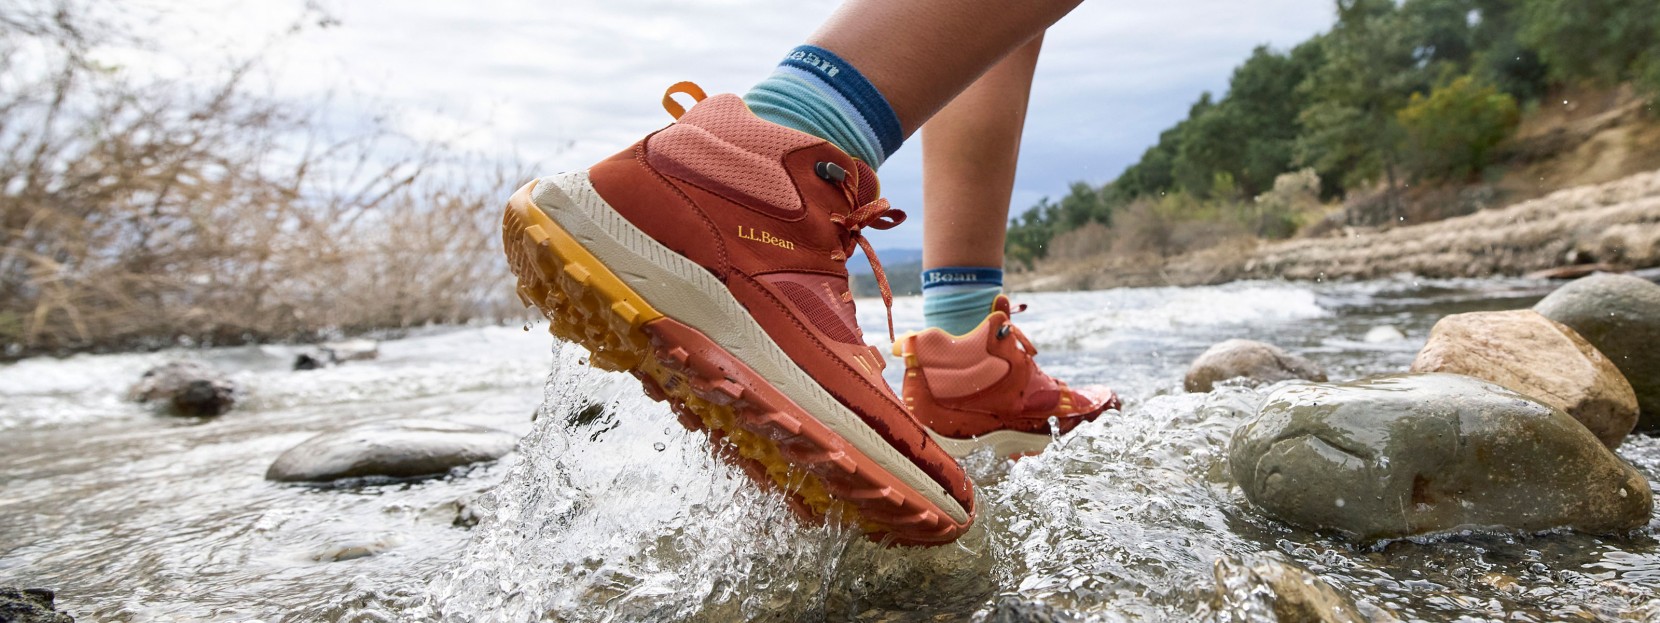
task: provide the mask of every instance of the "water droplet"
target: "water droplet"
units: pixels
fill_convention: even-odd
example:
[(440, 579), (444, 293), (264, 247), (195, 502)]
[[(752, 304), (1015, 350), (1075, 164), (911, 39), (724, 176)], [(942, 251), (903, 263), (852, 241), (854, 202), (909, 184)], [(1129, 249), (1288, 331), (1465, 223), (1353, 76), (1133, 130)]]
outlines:
[(658, 452), (662, 452), (666, 450), (666, 444), (662, 442), (658, 442), (653, 444), (653, 448)]

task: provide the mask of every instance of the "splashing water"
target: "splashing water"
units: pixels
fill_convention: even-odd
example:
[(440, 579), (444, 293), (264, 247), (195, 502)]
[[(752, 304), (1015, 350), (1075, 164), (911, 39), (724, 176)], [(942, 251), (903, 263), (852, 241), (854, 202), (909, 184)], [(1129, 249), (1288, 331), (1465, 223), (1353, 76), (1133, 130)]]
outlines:
[[(1524, 281), (1383, 282), (1361, 284), (1231, 284), (1226, 286), (1021, 296), (1034, 310), (1016, 318), (1039, 345), (1046, 368), (1076, 383), (1109, 382), (1130, 401), (1124, 412), (1081, 427), (1041, 455), (1011, 463), (981, 454), (965, 462), (978, 485), (979, 523), (958, 544), (930, 549), (884, 547), (835, 524), (805, 525), (775, 496), (723, 462), (704, 434), (687, 432), (664, 406), (644, 398), (633, 378), (589, 369), (579, 349), (556, 347), (550, 376), (546, 346), (514, 327), (443, 334), (386, 343), (382, 361), (305, 374), (251, 365), (238, 378), (253, 387), (248, 405), (216, 421), (185, 423), (150, 415), (118, 400), (107, 377), (132, 378), (159, 355), (123, 355), (28, 361), (0, 369), (0, 476), (0, 560), (0, 585), (54, 585), (64, 607), (91, 620), (618, 621), (851, 620), (1272, 621), (1274, 591), (1252, 568), (1271, 564), (1309, 571), (1373, 620), (1619, 621), (1660, 618), (1660, 523), (1627, 536), (1464, 534), (1361, 545), (1285, 527), (1256, 513), (1226, 478), (1226, 441), (1268, 392), (1228, 386), (1206, 395), (1178, 391), (1185, 364), (1211, 343), (1234, 336), (1263, 339), (1309, 355), (1339, 378), (1403, 369), (1432, 325), (1445, 312), (1526, 307), (1545, 287)], [(518, 453), (501, 462), (425, 483), (337, 490), (278, 486), (258, 478), (275, 454), (322, 427), (396, 415), (445, 416), (525, 434)], [(1618, 451), (1651, 478), (1660, 473), (1660, 442), (1634, 436)], [(1362, 339), (1370, 328), (1386, 324), (1403, 330), (1409, 340), (1375, 344)], [(895, 307), (901, 326), (919, 327), (920, 306), (913, 298)], [(460, 505), (480, 521), (469, 530), (451, 521)], [(867, 335), (884, 322), (865, 304)]]

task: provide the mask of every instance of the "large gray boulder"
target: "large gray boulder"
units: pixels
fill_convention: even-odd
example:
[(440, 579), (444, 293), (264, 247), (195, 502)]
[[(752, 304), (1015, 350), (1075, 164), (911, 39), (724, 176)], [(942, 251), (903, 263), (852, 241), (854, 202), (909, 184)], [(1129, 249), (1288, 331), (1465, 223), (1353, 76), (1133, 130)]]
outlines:
[(324, 482), (347, 478), (377, 477), (412, 478), (443, 475), (455, 467), (498, 459), (514, 449), (518, 438), (504, 431), (438, 420), (405, 419), (371, 422), (319, 434), (283, 453), (269, 468), (266, 474), (268, 480), (288, 482)]
[(1565, 527), (1592, 533), (1617, 533), (1647, 524), (1653, 499), (1646, 478), (1607, 449), (1586, 428), (1561, 411), (1497, 385), (1464, 376), (1444, 374), (1387, 375), (1348, 383), (1291, 385), (1270, 394), (1254, 419), (1236, 429), (1229, 452), (1230, 471), (1250, 501), (1275, 518), (1307, 529), (1336, 531), (1364, 541), (1472, 528), (1501, 528), (1528, 531)]
[(1440, 372), (1465, 375), (1493, 382), (1561, 410), (1578, 420), (1610, 448), (1617, 447), (1637, 422), (1637, 401), (1630, 384), (1612, 362), (1572, 329), (1530, 310), (1460, 313), (1443, 318), (1434, 326), (1427, 343), (1412, 363), (1411, 372)]
[(201, 363), (192, 361), (174, 361), (149, 369), (129, 391), (129, 397), (136, 402), (155, 405), (168, 414), (193, 417), (208, 417), (221, 415), (233, 407), (240, 393), (236, 383), (218, 371)]
[(1232, 339), (1214, 345), (1198, 357), (1191, 365), (1184, 379), (1184, 390), (1191, 392), (1210, 392), (1216, 383), (1233, 379), (1242, 379), (1245, 385), (1258, 385), (1293, 379), (1323, 381), (1327, 379), (1325, 371), (1305, 358), (1291, 354), (1275, 346), (1261, 342), (1241, 339)]
[(1635, 391), (1640, 411), (1637, 431), (1660, 431), (1660, 286), (1647, 280), (1627, 275), (1597, 274), (1574, 281), (1556, 290), (1535, 305), (1534, 309), (1543, 315), (1572, 328), (1604, 354), (1620, 369)]

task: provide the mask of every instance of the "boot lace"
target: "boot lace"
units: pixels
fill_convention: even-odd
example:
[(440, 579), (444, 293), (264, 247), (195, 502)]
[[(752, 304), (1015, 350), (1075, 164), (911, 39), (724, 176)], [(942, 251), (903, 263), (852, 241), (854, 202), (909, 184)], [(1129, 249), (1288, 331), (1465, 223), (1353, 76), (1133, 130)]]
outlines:
[(892, 313), (893, 295), (882, 266), (869, 241), (861, 232), (866, 227), (881, 230), (891, 229), (902, 223), (907, 218), (903, 211), (893, 208), (884, 197), (865, 204), (846, 215), (832, 214), (831, 221), (844, 227), (848, 233), (848, 241), (837, 261), (844, 261), (855, 245), (862, 250), (870, 264), (885, 306), (891, 342), (896, 338)]

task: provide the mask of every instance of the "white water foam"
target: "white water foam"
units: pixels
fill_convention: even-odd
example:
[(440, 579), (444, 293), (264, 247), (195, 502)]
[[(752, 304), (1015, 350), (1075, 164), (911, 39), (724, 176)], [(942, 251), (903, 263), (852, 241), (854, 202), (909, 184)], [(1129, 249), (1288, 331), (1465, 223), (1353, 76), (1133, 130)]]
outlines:
[[(1015, 293), (1010, 300), (1029, 307), (1016, 318), (1016, 323), (1040, 349), (1085, 350), (1104, 349), (1129, 336), (1221, 325), (1242, 325), (1329, 317), (1331, 313), (1318, 304), (1316, 293), (1307, 286), (1277, 282), (1242, 282), (1220, 286), (1200, 288), (1127, 288), (1082, 292)], [(870, 344), (886, 344), (887, 329), (883, 305), (879, 299), (863, 299), (858, 302), (860, 324)], [(924, 329), (921, 296), (894, 299), (894, 317), (897, 332)]]

